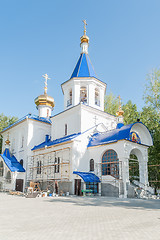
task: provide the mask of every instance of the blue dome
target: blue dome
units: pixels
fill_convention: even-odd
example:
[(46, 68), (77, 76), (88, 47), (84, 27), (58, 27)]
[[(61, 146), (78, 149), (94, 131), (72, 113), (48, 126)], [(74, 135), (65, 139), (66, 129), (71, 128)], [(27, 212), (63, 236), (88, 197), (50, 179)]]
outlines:
[(88, 54), (84, 53), (81, 53), (81, 54), (76, 65), (72, 74), (70, 78), (70, 79), (76, 77), (93, 77), (97, 78), (93, 67), (89, 57)]

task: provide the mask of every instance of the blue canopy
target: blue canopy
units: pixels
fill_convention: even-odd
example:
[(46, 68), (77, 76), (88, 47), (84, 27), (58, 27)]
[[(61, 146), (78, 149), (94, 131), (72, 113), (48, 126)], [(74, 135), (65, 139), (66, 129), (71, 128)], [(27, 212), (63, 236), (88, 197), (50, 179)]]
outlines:
[(8, 148), (6, 148), (3, 154), (0, 154), (0, 155), (3, 159), (5, 163), (10, 170), (12, 172), (16, 172), (14, 171), (21, 172), (25, 172), (25, 170), (22, 166), (17, 160), (13, 154), (12, 156)]
[(85, 182), (89, 182), (96, 183), (100, 182), (100, 181), (99, 177), (94, 174), (95, 173), (85, 172), (73, 171), (73, 174), (79, 175), (84, 181)]

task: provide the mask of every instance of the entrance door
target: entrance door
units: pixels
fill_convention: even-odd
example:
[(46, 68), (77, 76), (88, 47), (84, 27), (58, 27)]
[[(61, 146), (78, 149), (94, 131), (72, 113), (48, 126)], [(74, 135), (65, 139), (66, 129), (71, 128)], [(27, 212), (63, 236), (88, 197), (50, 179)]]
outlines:
[(81, 179), (75, 179), (75, 195), (76, 195), (80, 196), (81, 194)]
[(18, 191), (23, 192), (23, 179), (16, 179), (16, 189), (14, 190)]

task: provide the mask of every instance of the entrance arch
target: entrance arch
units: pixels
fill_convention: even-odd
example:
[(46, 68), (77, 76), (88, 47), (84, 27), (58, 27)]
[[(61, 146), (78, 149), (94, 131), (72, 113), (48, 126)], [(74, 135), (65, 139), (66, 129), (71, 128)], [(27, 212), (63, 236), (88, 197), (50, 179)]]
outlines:
[(148, 168), (146, 158), (145, 160), (144, 155), (138, 148), (137, 150), (136, 148), (131, 150), (129, 160), (129, 175), (130, 181), (136, 180), (137, 181), (141, 184), (144, 185), (148, 184)]

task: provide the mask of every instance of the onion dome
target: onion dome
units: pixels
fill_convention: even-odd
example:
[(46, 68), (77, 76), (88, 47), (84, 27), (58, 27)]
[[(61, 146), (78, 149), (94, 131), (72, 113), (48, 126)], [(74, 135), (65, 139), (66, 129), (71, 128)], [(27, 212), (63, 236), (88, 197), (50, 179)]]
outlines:
[(54, 103), (54, 98), (50, 96), (48, 96), (47, 91), (47, 80), (50, 79), (47, 74), (43, 75), (44, 79), (45, 77), (45, 81), (44, 94), (39, 96), (35, 99), (35, 103), (37, 106), (37, 107), (41, 105), (46, 106), (48, 106), (53, 108), (55, 104)]
[(37, 106), (41, 105), (45, 105), (49, 106), (53, 108), (54, 106), (54, 101), (53, 97), (51, 97), (46, 94), (38, 96), (35, 100), (35, 103)]
[(118, 109), (120, 110), (116, 112), (116, 115), (119, 116), (123, 116), (124, 115), (124, 111), (120, 108)]
[(123, 122), (123, 118), (124, 112), (121, 107), (121, 99), (119, 95), (119, 109), (116, 113), (117, 117), (117, 129), (122, 127), (124, 125)]
[(8, 132), (7, 140), (5, 141), (5, 145), (9, 145), (8, 146), (10, 145), (9, 134)]

